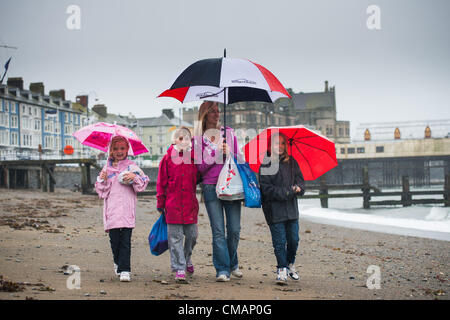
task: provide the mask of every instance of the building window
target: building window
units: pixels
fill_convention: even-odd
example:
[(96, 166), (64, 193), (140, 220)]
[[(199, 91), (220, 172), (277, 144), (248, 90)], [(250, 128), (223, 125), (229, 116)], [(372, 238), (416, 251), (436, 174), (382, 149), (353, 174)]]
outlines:
[(339, 127), (338, 133), (339, 131), (339, 137), (342, 137), (343, 135), (344, 130), (343, 129), (342, 127)]
[(72, 125), (68, 124), (66, 124), (64, 128), (64, 134), (68, 135), (72, 134)]
[(355, 148), (348, 148), (347, 151), (348, 154), (354, 154), (355, 152)]
[(1, 130), (0, 133), (0, 144), (5, 145), (9, 145), (9, 132), (6, 130)]
[(12, 115), (11, 118), (11, 128), (18, 128), (18, 116), (14, 115)]
[(376, 153), (383, 153), (384, 151), (384, 146), (377, 146), (376, 149)]
[(327, 136), (332, 135), (333, 135), (333, 130), (332, 126), (327, 125), (326, 130), (326, 134)]
[(3, 114), (0, 114), (0, 126), (10, 127), (9, 126), (9, 114), (5, 113), (1, 113)]
[(152, 143), (152, 136), (149, 136), (149, 143)]
[(340, 148), (340, 152), (341, 154), (345, 154), (345, 148)]
[(361, 147), (357, 148), (357, 153), (365, 153), (365, 148), (364, 147)]
[(23, 134), (22, 137), (22, 146), (27, 147), (32, 147), (32, 135), (28, 134)]
[(46, 132), (53, 133), (54, 131), (54, 122), (51, 120), (44, 120), (44, 131)]
[(17, 146), (18, 144), (18, 133), (16, 132), (11, 132), (11, 145), (13, 145)]
[(34, 130), (39, 131), (41, 131), (41, 120), (37, 119), (35, 119), (34, 122)]

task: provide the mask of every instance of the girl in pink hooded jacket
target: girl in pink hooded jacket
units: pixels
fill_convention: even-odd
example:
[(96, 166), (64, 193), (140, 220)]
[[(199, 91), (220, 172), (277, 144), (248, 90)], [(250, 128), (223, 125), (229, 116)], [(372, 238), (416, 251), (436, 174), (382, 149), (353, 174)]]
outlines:
[(131, 236), (132, 230), (135, 226), (135, 212), (137, 200), (137, 193), (145, 190), (149, 181), (149, 179), (139, 167), (132, 161), (127, 159), (128, 154), (129, 144), (126, 138), (120, 136), (116, 136), (112, 138), (110, 145), (110, 155), (106, 165), (100, 173), (95, 184), (95, 188), (100, 198), (104, 199), (103, 217), (104, 227), (105, 231), (109, 233), (111, 247), (113, 252), (114, 268), (116, 275), (120, 276), (120, 281), (131, 281), (131, 268), (130, 264), (131, 250)]
[(165, 218), (167, 223), (168, 241), (171, 260), (171, 270), (176, 273), (175, 278), (176, 282), (186, 282), (186, 271), (191, 274), (195, 271), (191, 259), (192, 251), (195, 245), (198, 234), (197, 221), (199, 205), (196, 195), (196, 190), (197, 170), (196, 165), (192, 162), (191, 135), (189, 129), (185, 127), (181, 127), (173, 132), (173, 143), (160, 163), (157, 181), (157, 208), (160, 213), (165, 214)]

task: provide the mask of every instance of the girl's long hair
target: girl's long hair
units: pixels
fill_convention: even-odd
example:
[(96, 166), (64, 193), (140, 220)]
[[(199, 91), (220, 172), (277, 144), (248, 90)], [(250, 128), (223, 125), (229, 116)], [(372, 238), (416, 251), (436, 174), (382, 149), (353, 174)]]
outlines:
[[(209, 101), (204, 101), (201, 105), (199, 109), (198, 116), (198, 120), (195, 126), (194, 133), (195, 136), (203, 136), (203, 135), (206, 130), (206, 121), (207, 115), (209, 111), (214, 105), (217, 102)], [(218, 126), (217, 129), (220, 129), (220, 126), (218, 122)]]
[(113, 160), (114, 160), (113, 155), (113, 146), (118, 142), (122, 141), (126, 143), (128, 147), (127, 152), (126, 159), (128, 156), (128, 151), (130, 146), (128, 141), (125, 137), (121, 136), (114, 136), (111, 140), (109, 148), (109, 158)]
[(267, 153), (271, 160), (276, 160), (278, 161), (277, 157), (272, 151), (272, 141), (274, 141), (274, 139), (281, 138), (284, 140), (286, 146), (283, 154), (280, 155), (280, 159), (282, 158), (284, 163), (285, 162), (289, 161), (290, 157), (288, 153), (288, 147), (289, 149), (288, 141), (287, 137), (282, 133), (281, 132), (277, 132), (273, 134), (272, 134), (269, 140), (268, 139), (268, 144)]

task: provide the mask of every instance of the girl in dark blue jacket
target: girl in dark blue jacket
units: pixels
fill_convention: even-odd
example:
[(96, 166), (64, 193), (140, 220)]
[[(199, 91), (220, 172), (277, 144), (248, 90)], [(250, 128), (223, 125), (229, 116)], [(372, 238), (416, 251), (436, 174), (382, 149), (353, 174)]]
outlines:
[[(304, 179), (296, 160), (290, 156), (287, 151), (287, 139), (282, 133), (272, 135), (268, 156), (269, 158), (264, 161), (259, 170), (259, 179), (262, 196), (262, 208), (272, 236), (272, 241), (277, 262), (277, 283), (281, 285), (286, 285), (288, 275), (295, 280), (299, 280), (299, 277), (295, 269), (294, 264), (299, 241), (299, 226), (298, 221), (299, 215), (297, 197), (305, 194)], [(278, 166), (278, 170), (272, 169)]]

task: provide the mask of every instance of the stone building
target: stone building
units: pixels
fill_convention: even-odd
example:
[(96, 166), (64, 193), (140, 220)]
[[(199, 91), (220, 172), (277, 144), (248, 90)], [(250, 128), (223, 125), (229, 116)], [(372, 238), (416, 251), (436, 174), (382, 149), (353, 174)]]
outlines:
[(350, 121), (337, 121), (336, 94), (335, 86), (328, 88), (328, 81), (325, 81), (324, 91), (322, 92), (303, 93), (303, 92), (293, 94), (294, 112), (295, 112), (297, 124), (302, 124), (318, 131), (332, 140), (337, 143), (343, 143), (350, 142)]

